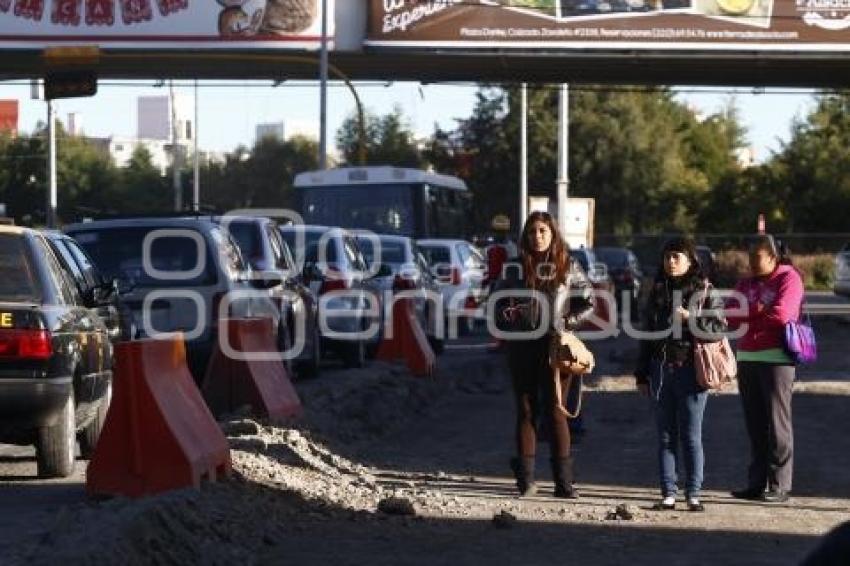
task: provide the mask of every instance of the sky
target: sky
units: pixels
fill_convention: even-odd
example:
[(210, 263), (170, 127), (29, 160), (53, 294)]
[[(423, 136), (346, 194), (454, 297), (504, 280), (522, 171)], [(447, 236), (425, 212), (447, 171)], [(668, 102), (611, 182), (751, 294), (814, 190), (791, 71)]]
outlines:
[[(315, 82), (286, 82), (273, 88), (268, 81), (260, 83), (202, 83), (199, 92), (199, 111), (198, 130), (200, 149), (224, 152), (241, 145), (252, 146), (257, 123), (285, 121), (287, 132), (297, 131), (317, 134), (319, 118), (318, 88)], [(780, 140), (788, 140), (792, 118), (804, 116), (811, 105), (812, 91), (791, 89), (754, 91), (747, 89), (713, 89), (684, 87), (678, 90), (680, 99), (707, 114), (719, 111), (730, 97), (734, 96), (758, 162), (763, 161), (780, 148)], [(432, 134), (436, 123), (444, 129), (454, 127), (456, 119), (470, 116), (474, 103), (475, 85), (421, 85), (417, 83), (358, 83), (356, 87), (365, 107), (375, 113), (385, 113), (399, 105), (419, 137)], [(150, 82), (106, 82), (100, 85), (98, 94), (92, 98), (55, 101), (59, 118), (64, 120), (71, 111), (81, 115), (83, 130), (87, 135), (101, 137), (133, 137), (136, 131), (136, 100), (138, 96), (168, 95), (168, 88), (156, 87)], [(18, 98), (21, 104), (20, 130), (30, 132), (39, 121), (45, 121), (47, 107), (43, 101), (30, 99), (30, 87), (24, 84), (0, 82), (0, 99)], [(331, 146), (336, 130), (355, 108), (351, 92), (334, 82), (329, 90), (328, 119)], [(176, 87), (177, 96), (193, 97), (193, 88), (185, 81)]]

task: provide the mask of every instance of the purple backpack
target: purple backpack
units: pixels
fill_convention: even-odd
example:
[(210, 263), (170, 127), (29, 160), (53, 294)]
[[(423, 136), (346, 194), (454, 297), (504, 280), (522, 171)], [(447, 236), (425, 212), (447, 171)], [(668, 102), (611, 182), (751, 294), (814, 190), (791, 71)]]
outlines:
[(800, 314), (797, 321), (790, 321), (785, 324), (785, 349), (795, 363), (802, 364), (813, 363), (817, 358), (817, 348), (814, 331), (811, 322), (810, 316), (806, 314), (805, 321), (803, 321), (803, 309), (805, 301), (802, 302), (800, 310)]

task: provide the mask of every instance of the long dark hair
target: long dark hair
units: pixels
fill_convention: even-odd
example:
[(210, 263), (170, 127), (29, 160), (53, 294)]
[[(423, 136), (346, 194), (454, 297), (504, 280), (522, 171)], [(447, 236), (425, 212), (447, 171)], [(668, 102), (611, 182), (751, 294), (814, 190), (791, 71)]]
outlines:
[[(557, 226), (550, 214), (542, 211), (535, 211), (530, 214), (524, 224), (520, 246), (524, 278), (527, 286), (545, 290), (552, 291), (565, 282), (569, 268), (569, 254), (568, 249), (562, 238)], [(541, 222), (546, 224), (552, 233), (552, 240), (549, 248), (542, 259), (537, 256), (531, 245), (531, 232), (535, 222)], [(538, 270), (539, 264), (548, 263), (554, 266), (554, 273), (550, 272), (544, 277), (539, 277)]]

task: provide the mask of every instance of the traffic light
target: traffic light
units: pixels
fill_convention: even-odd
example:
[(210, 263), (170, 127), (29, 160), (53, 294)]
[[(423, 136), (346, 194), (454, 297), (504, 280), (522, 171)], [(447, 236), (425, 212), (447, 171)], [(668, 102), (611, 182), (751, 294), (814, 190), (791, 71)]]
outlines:
[(72, 71), (49, 71), (45, 77), (44, 90), (45, 99), (49, 100), (61, 98), (69, 98), (93, 96), (97, 91), (97, 76), (95, 72), (91, 71), (74, 70)]

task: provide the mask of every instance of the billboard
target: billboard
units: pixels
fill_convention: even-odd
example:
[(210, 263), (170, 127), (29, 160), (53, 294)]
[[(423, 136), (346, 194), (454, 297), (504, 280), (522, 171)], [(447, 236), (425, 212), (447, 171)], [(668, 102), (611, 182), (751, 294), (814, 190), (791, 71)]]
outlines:
[(370, 11), (366, 45), (380, 47), (451, 48), (608, 49), (771, 51), (850, 51), (850, 0), (430, 0), (370, 0)]
[(0, 100), (0, 134), (9, 133), (13, 135), (17, 135), (19, 112), (19, 105), (18, 100)]
[[(175, 50), (221, 48), (316, 49), (321, 41), (321, 0), (0, 0), (0, 48), (39, 48), (72, 44), (98, 45), (102, 48), (141, 49), (171, 49)], [(333, 0), (328, 0), (328, 15), (329, 37), (333, 36)]]

